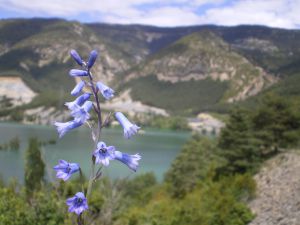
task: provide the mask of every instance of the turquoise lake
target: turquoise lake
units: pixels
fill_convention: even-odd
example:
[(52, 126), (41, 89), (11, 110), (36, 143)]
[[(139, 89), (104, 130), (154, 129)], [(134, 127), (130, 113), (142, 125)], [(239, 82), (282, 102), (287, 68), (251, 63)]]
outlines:
[[(0, 123), (0, 145), (9, 142), (12, 138), (17, 137), (20, 139), (20, 149), (15, 151), (13, 150), (0, 150), (0, 173), (3, 179), (7, 181), (12, 178), (16, 178), (23, 184), (25, 157), (25, 151), (27, 147), (29, 138), (36, 137), (41, 141), (48, 141), (51, 139), (56, 139), (56, 144), (43, 146), (41, 149), (43, 158), (46, 163), (46, 180), (55, 181), (55, 174), (51, 167), (57, 164), (59, 159), (64, 159), (70, 162), (75, 162), (79, 163), (85, 175), (89, 175), (91, 157), (93, 150), (93, 144), (89, 129), (81, 128), (67, 133), (63, 138), (59, 139), (54, 127), (49, 126), (29, 125), (25, 125), (10, 123)], [(161, 181), (165, 173), (185, 142), (189, 139), (192, 133), (179, 131), (165, 131), (148, 129), (129, 140), (123, 139), (123, 134), (121, 129), (113, 128), (103, 129), (102, 138), (106, 144), (115, 146), (117, 150), (131, 154), (140, 153), (142, 157), (137, 173), (132, 172), (124, 165), (117, 161), (112, 161), (109, 167), (104, 169), (104, 174), (114, 178), (123, 178), (130, 177), (147, 172), (153, 172), (159, 181)]]

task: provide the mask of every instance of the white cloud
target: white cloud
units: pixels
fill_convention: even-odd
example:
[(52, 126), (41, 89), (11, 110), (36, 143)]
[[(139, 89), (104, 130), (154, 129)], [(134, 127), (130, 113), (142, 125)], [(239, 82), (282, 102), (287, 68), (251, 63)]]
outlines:
[(145, 12), (141, 12), (138, 16), (134, 17), (131, 17), (121, 20), (119, 18), (111, 16), (106, 18), (104, 18), (107, 22), (114, 23), (122, 23), (126, 24), (133, 23), (138, 24), (136, 23), (142, 24), (162, 26), (184, 26), (198, 23), (199, 19), (198, 15), (190, 11), (186, 8), (166, 7), (162, 7), (155, 10), (150, 10)]
[(298, 0), (289, 1), (285, 0), (272, 0), (267, 1), (251, 0), (246, 0), (242, 1), (239, 1), (232, 5), (226, 7), (220, 8), (216, 8), (207, 10), (205, 14), (201, 16), (201, 23), (211, 23), (221, 25), (254, 24), (266, 25), (268, 26), (286, 28), (297, 28), (297, 24), (300, 25), (300, 1)]
[[(39, 0), (0, 0), (0, 13), (4, 10), (16, 13), (16, 17), (20, 13), (27, 15), (38, 16), (51, 16), (69, 18), (73, 18), (82, 14), (89, 14), (89, 17), (96, 22), (125, 23), (136, 23), (161, 26), (174, 26), (191, 25), (210, 24), (227, 25), (250, 24), (257, 24), (275, 27), (292, 28), (300, 28), (300, 0), (198, 0), (105, 0), (99, 1), (77, 0), (47, 0), (43, 1)], [(200, 7), (204, 6), (205, 10)]]

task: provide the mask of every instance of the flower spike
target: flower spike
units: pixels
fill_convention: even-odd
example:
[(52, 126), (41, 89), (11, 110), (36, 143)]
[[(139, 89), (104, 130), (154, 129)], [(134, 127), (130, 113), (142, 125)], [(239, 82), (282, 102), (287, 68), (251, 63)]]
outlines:
[[(82, 69), (71, 69), (68, 74), (73, 77), (80, 77), (81, 81), (77, 83), (71, 92), (71, 96), (76, 96), (76, 100), (65, 103), (69, 110), (73, 120), (66, 122), (55, 122), (54, 125), (55, 125), (60, 138), (73, 129), (82, 126), (85, 122), (91, 130), (92, 138), (97, 145), (92, 154), (93, 169), (91, 171), (90, 180), (86, 192), (82, 186), (84, 192), (78, 192), (72, 197), (67, 199), (66, 202), (69, 212), (73, 212), (78, 215), (77, 220), (78, 224), (85, 224), (85, 219), (82, 215), (83, 212), (88, 209), (87, 199), (91, 193), (93, 181), (99, 178), (102, 173), (102, 166), (108, 166), (111, 160), (117, 160), (124, 164), (132, 170), (137, 171), (141, 157), (138, 153), (133, 155), (117, 151), (114, 146), (108, 146), (102, 141), (98, 142), (102, 130), (107, 124), (111, 115), (111, 112), (103, 122), (101, 116), (102, 112), (99, 100), (98, 92), (100, 92), (106, 100), (110, 100), (115, 94), (114, 90), (99, 81), (97, 82), (92, 75), (90, 70), (94, 65), (98, 55), (96, 50), (91, 51), (89, 57), (88, 61), (83, 61), (79, 54), (74, 50), (69, 51), (71, 56)], [(72, 163), (61, 159), (56, 166), (52, 167), (56, 172), (56, 177), (65, 181), (71, 178), (73, 174), (79, 171), (81, 176), (81, 170), (78, 163)], [(124, 129), (124, 137), (127, 139), (138, 133), (139, 127), (135, 124), (130, 122), (123, 113), (119, 112), (114, 113), (116, 119)], [(97, 115), (98, 123), (91, 123), (87, 122), (91, 117), (90, 112), (94, 107), (94, 110)], [(94, 175), (94, 163), (98, 164), (102, 164)], [(92, 93), (84, 93), (85, 86)], [(93, 101), (88, 101), (92, 94), (94, 96)]]

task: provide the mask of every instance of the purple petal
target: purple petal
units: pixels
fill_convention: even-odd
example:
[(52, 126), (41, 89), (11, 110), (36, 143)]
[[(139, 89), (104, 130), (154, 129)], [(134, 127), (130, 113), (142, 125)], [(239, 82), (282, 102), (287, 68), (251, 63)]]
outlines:
[(65, 160), (60, 159), (59, 162), (59, 164), (68, 165), (68, 162)]
[(91, 101), (87, 101), (83, 104), (82, 109), (83, 107), (85, 111), (88, 112), (90, 111), (93, 106), (93, 103)]
[(89, 93), (85, 93), (83, 94), (76, 98), (77, 99), (73, 102), (76, 102), (77, 105), (81, 106), (90, 98), (91, 94)]
[(68, 198), (66, 201), (66, 204), (69, 205), (71, 205), (74, 201), (76, 198), (77, 197), (70, 197), (72, 198)]
[(103, 142), (98, 142), (97, 147), (97, 149), (106, 148), (106, 144)]

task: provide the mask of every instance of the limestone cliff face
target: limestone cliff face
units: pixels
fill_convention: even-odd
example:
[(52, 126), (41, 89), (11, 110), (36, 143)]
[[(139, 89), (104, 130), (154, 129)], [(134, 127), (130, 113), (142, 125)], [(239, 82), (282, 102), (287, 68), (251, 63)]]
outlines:
[(31, 90), (23, 81), (20, 77), (9, 77), (4, 76), (6, 77), (0, 77), (0, 98), (6, 97), (6, 98), (11, 100), (11, 102), (14, 106), (23, 104), (28, 103), (36, 96), (36, 93)]
[(300, 223), (300, 156), (299, 152), (292, 152), (288, 153), (283, 153), (268, 161), (258, 174), (254, 177), (257, 183), (257, 196), (249, 205), (256, 217), (249, 225), (299, 225)]

